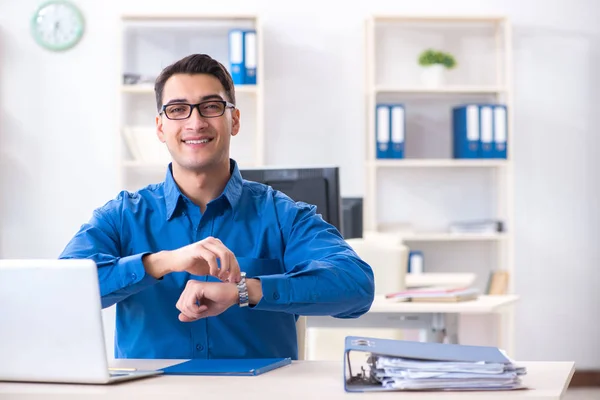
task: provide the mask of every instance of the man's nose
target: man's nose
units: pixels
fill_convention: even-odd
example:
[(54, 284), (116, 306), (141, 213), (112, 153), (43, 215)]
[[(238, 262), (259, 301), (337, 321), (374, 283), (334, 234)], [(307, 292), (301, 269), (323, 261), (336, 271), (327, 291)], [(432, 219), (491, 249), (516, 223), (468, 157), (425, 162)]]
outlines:
[(198, 128), (199, 128), (207, 126), (208, 124), (205, 118), (201, 116), (199, 111), (198, 106), (197, 106), (192, 109), (192, 111), (190, 116), (188, 119), (188, 123), (193, 126), (191, 127)]

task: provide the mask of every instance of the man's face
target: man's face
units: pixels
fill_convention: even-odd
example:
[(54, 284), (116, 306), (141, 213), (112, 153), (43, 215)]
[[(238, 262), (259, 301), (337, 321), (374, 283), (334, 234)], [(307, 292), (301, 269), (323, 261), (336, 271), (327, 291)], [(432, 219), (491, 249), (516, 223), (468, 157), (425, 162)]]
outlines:
[[(159, 140), (165, 143), (173, 159), (173, 162), (183, 169), (199, 172), (222, 163), (229, 166), (229, 156), (230, 138), (239, 132), (239, 109), (226, 108), (222, 116), (206, 118), (200, 115), (198, 108), (194, 108), (189, 118), (178, 120), (168, 119), (164, 112), (156, 118), (157, 133)], [(181, 108), (175, 104), (195, 104), (213, 100), (227, 100), (224, 88), (216, 77), (206, 74), (175, 74), (166, 81), (163, 91), (163, 104), (172, 106), (169, 116), (173, 117), (186, 107)], [(205, 103), (206, 107), (200, 106), (203, 110), (203, 114), (213, 114), (220, 105), (215, 103)]]

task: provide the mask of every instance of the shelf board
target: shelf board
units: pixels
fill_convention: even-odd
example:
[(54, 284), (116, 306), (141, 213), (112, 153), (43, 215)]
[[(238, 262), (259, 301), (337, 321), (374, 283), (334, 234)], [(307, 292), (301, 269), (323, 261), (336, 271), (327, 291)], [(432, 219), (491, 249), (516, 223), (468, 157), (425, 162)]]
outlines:
[(445, 242), (468, 241), (498, 241), (507, 239), (509, 235), (505, 233), (487, 234), (473, 234), (440, 232), (442, 233), (421, 233), (407, 234), (402, 236), (402, 240), (408, 242)]
[(375, 22), (412, 22), (457, 23), (498, 23), (506, 20), (506, 16), (496, 16), (492, 15), (486, 16), (485, 15), (479, 16), (474, 16), (460, 15), (452, 16), (442, 15), (438, 16), (434, 15), (373, 15), (372, 17)]
[(409, 94), (499, 94), (507, 91), (505, 87), (501, 86), (450, 86), (437, 88), (415, 87), (403, 87), (385, 86), (379, 85), (374, 88), (375, 93)]
[(142, 13), (138, 14), (125, 14), (121, 15), (121, 19), (125, 21), (141, 21), (154, 20), (156, 21), (181, 20), (185, 21), (192, 20), (256, 20), (258, 16), (250, 14), (197, 14), (191, 13), (179, 14), (157, 13), (158, 14), (148, 13)]
[[(121, 85), (121, 92), (124, 93), (147, 94), (154, 94), (154, 84), (149, 83), (145, 84), (139, 84)], [(257, 85), (236, 85), (235, 88), (236, 95), (238, 93), (248, 93), (250, 94), (257, 93), (258, 87)]]
[(503, 159), (381, 159), (368, 162), (370, 166), (381, 168), (476, 168), (503, 167), (508, 165), (510, 161)]

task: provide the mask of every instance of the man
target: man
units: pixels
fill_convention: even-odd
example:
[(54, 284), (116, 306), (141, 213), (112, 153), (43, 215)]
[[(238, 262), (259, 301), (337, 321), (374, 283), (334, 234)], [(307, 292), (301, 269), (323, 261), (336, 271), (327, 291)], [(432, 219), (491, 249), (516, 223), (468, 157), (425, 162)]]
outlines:
[(165, 143), (172, 157), (164, 182), (149, 186), (133, 193), (123, 191), (116, 198), (95, 211), (90, 221), (83, 225), (61, 254), (60, 258), (91, 258), (97, 262), (103, 308), (117, 303), (115, 357), (122, 358), (243, 358), (297, 357), (296, 319), (298, 315), (329, 315), (340, 318), (356, 318), (369, 310), (374, 296), (373, 271), (346, 243), (337, 230), (322, 219), (313, 206), (299, 203), (265, 185), (243, 180), (235, 161), (229, 159), (230, 139), (240, 131), (240, 111), (236, 108), (233, 82), (225, 67), (209, 56), (196, 54), (187, 57), (165, 68), (155, 82), (157, 106), (156, 130), (159, 140)]

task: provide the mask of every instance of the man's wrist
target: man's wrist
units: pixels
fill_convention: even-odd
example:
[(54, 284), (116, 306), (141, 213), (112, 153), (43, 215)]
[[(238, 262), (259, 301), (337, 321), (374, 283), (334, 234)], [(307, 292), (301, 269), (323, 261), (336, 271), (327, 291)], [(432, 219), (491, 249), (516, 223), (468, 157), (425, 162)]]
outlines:
[(148, 274), (156, 279), (161, 279), (165, 275), (171, 272), (169, 268), (168, 258), (168, 251), (160, 251), (160, 252), (149, 254), (142, 257), (142, 261), (145, 269)]
[(259, 279), (251, 278), (253, 279), (246, 279), (246, 284), (248, 289), (249, 303), (251, 305), (255, 305), (259, 303), (263, 296), (262, 289), (262, 285)]

